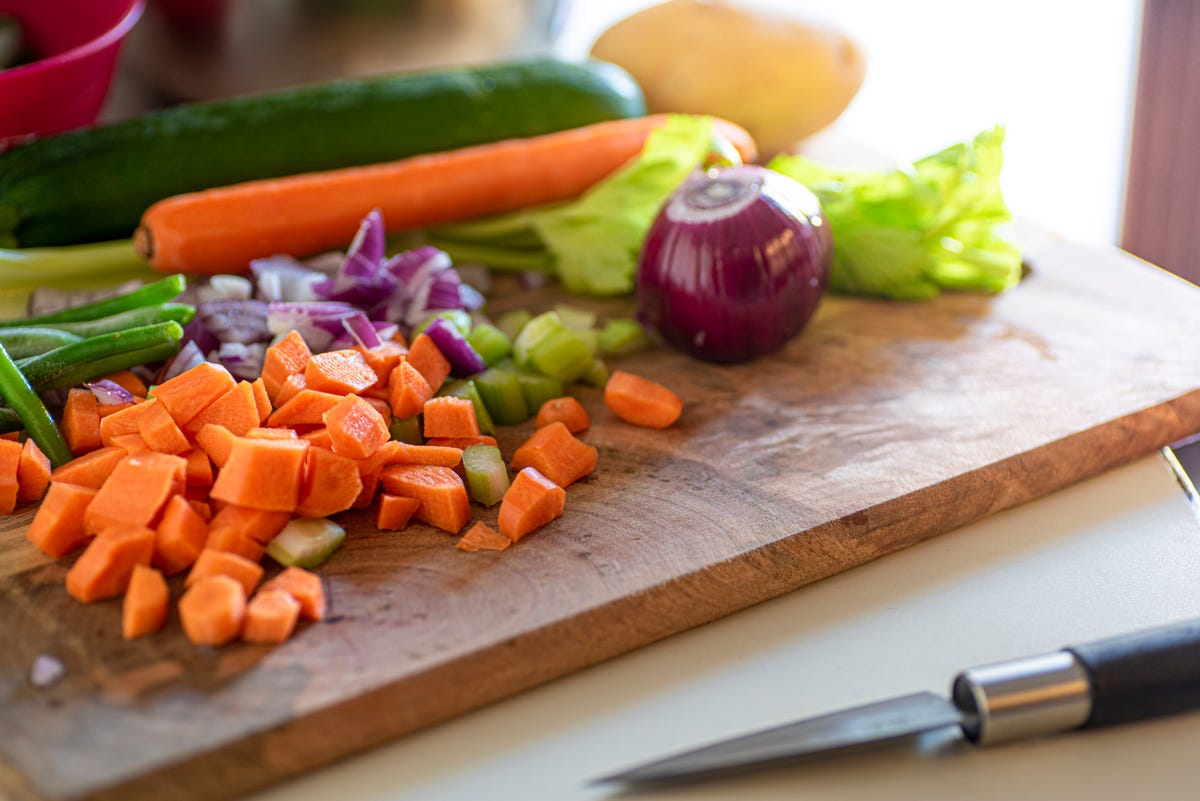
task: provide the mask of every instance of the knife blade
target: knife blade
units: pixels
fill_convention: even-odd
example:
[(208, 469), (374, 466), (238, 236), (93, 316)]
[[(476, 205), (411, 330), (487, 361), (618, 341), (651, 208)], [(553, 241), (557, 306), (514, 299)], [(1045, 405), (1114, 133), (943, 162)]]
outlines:
[(948, 696), (924, 692), (876, 702), (760, 731), (669, 756), (596, 779), (597, 783), (636, 785), (673, 783), (745, 771), (760, 767), (871, 748), (936, 731), (958, 729), (964, 741), (982, 746), (1080, 729), (1132, 722), (1200, 708), (1200, 619), (1193, 619), (1028, 657), (966, 669), (953, 678)]

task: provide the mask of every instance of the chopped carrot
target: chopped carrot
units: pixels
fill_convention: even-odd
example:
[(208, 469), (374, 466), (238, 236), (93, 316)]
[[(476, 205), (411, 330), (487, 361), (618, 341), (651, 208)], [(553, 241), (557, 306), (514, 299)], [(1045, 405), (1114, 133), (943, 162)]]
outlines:
[(499, 531), (514, 542), (519, 541), (523, 536), (561, 516), (565, 503), (565, 491), (531, 466), (520, 470), (502, 500), (498, 518)]
[(386, 387), (382, 390), (382, 397), (369, 396), (365, 394), (362, 396), (380, 415), (383, 418), (385, 426), (389, 426), (392, 420), (392, 414), (390, 402), (387, 397), (388, 393)]
[(425, 403), (433, 397), (434, 390), (428, 381), (408, 360), (401, 362), (392, 372), (389, 378), (389, 400), (394, 416), (398, 418), (412, 417), (420, 413)]
[(191, 446), (186, 436), (163, 404), (156, 398), (146, 404), (147, 408), (138, 420), (138, 432), (148, 449), (161, 453), (178, 454), (186, 452)]
[(279, 406), (267, 419), (267, 427), (283, 427), (303, 425), (322, 425), (323, 415), (335, 406), (345, 396), (306, 388), (298, 392)]
[[(216, 189), (177, 195), (158, 202), (146, 209), (134, 238), (138, 249), (158, 271), (213, 274), (244, 271), (252, 259), (279, 253), (301, 256), (341, 247), (352, 239), (364, 211), (379, 205), (391, 231), (416, 229), (562, 201), (577, 196), (639, 154), (648, 136), (669, 118), (658, 115), (645, 116), (601, 122), (544, 135), (500, 141), (372, 165), (245, 182)], [(744, 129), (719, 119), (713, 122), (720, 136), (735, 143), (748, 163), (756, 158), (753, 142)]]
[(375, 348), (367, 348), (360, 346), (353, 348), (362, 355), (364, 360), (377, 376), (377, 382), (368, 389), (386, 389), (389, 375), (406, 356), (408, 349), (403, 343), (392, 341), (385, 341)]
[(454, 448), (461, 451), (472, 445), (479, 444), (489, 445), (495, 447), (497, 446), (497, 441), (493, 436), (480, 434), (480, 435), (469, 437), (431, 437), (426, 440), (425, 445), (431, 447), (447, 447)]
[(311, 358), (305, 368), (304, 374), (306, 386), (311, 389), (338, 394), (358, 393), (374, 385), (379, 378), (366, 362), (361, 353), (352, 349), (343, 349), (316, 354)]
[(208, 536), (208, 524), (199, 511), (184, 496), (176, 495), (168, 501), (155, 532), (154, 552), (151, 563), (167, 575), (172, 575), (183, 571), (193, 564), (204, 546)]
[(362, 489), (358, 497), (351, 506), (355, 509), (361, 509), (370, 505), (378, 492), (382, 467), (378, 467), (365, 473), (360, 473), (360, 478), (362, 482)]
[(79, 455), (101, 447), (99, 403), (96, 397), (90, 390), (73, 388), (68, 391), (68, 396), (63, 408), (61, 427), (63, 436), (73, 455)]
[(54, 469), (51, 473), (51, 481), (55, 483), (68, 483), (95, 489), (99, 489), (116, 468), (117, 464), (127, 458), (127, 452), (118, 446), (108, 446), (84, 455)]
[(608, 379), (604, 391), (604, 401), (606, 406), (621, 419), (636, 425), (660, 429), (669, 427), (677, 421), (681, 414), (683, 405), (681, 398), (673, 392), (657, 382), (620, 370), (615, 370)]
[(245, 437), (251, 439), (271, 439), (294, 440), (299, 439), (299, 434), (296, 429), (285, 427), (278, 428), (268, 427), (255, 427), (246, 433)]
[(234, 387), (207, 406), (187, 424), (186, 430), (195, 434), (204, 424), (215, 423), (222, 425), (236, 435), (241, 436), (261, 423), (259, 408), (251, 382), (243, 380), (238, 382)]
[(277, 397), (280, 391), (291, 376), (303, 373), (308, 362), (312, 355), (309, 347), (299, 332), (292, 330), (284, 337), (267, 348), (261, 370), (261, 378), (268, 396), (277, 404), (282, 403)]
[(105, 417), (124, 410), (135, 404), (132, 401), (127, 403), (101, 404), (97, 406), (97, 411), (101, 420)]
[(303, 372), (288, 376), (277, 393), (272, 397), (275, 407), (283, 405), (300, 391), (306, 388), (305, 376)]
[(423, 332), (415, 337), (409, 349), (406, 359), (425, 379), (435, 394), (450, 374), (451, 366), (447, 358), (441, 353), (433, 339)]
[(111, 526), (153, 526), (171, 495), (181, 492), (184, 486), (186, 461), (178, 456), (149, 452), (130, 455), (117, 464), (109, 480), (105, 482), (89, 506), (84, 517), (85, 528), (93, 534)]
[(367, 458), (385, 443), (389, 441), (390, 435), (387, 424), (380, 413), (368, 402), (353, 394), (345, 396), (324, 414), (322, 418), (330, 438), (334, 453), (353, 459)]
[(446, 396), (432, 398), (423, 405), (423, 432), (425, 437), (473, 437), (481, 434), (473, 403), (469, 399)]
[(261, 592), (277, 590), (282, 591), (290, 595), (300, 603), (300, 617), (311, 620), (323, 620), (327, 611), (327, 601), (323, 584), (319, 575), (296, 566), (290, 566), (263, 585)]
[(92, 540), (75, 563), (67, 572), (66, 583), (68, 594), (80, 602), (87, 603), (123, 594), (127, 587), (135, 565), (149, 565), (153, 554), (155, 532), (147, 527), (119, 525), (103, 531)]
[(23, 445), (18, 470), (18, 487), (17, 500), (21, 502), (39, 501), (45, 494), (51, 477), (51, 465), (49, 460), (40, 449), (31, 437), (25, 441)]
[(380, 467), (397, 464), (416, 465), (429, 465), (454, 468), (461, 464), (462, 451), (456, 448), (447, 446), (413, 445), (395, 440), (384, 443), (371, 457), (359, 461), (360, 472), (365, 473)]
[(309, 441), (312, 447), (322, 448), (326, 450), (333, 450), (332, 440), (326, 427), (322, 426), (304, 433), (301, 437)]
[(290, 519), (290, 513), (283, 511), (275, 511), (256, 509), (228, 503), (212, 517), (211, 525), (215, 528), (227, 527), (235, 530), (264, 546), (280, 532)]
[(151, 449), (143, 437), (139, 434), (126, 434), (112, 437), (110, 440), (111, 445), (120, 448), (127, 454), (141, 453), (151, 451)]
[(210, 496), (218, 500), (258, 509), (278, 511), (291, 511), (296, 508), (303, 479), (303, 466), (309, 442), (299, 439), (262, 439), (245, 437), (234, 439), (227, 462), (220, 470), (212, 489)]
[(351, 508), (361, 492), (363, 487), (358, 465), (354, 460), (325, 449), (310, 447), (306, 455), (305, 476), (299, 504), (294, 512), (298, 517), (315, 518), (328, 516)]
[(41, 551), (54, 558), (62, 557), (86, 545), (92, 538), (83, 525), (84, 512), (98, 491), (94, 488), (59, 482), (52, 482), (27, 531), (27, 539)]
[(178, 604), (180, 618), (185, 634), (190, 642), (197, 645), (220, 646), (232, 641), (240, 632), (246, 612), (246, 598), (242, 583), (226, 575), (210, 575), (197, 582), (187, 589)]
[(282, 590), (268, 590), (257, 593), (249, 602), (247, 606), (241, 634), (243, 640), (250, 643), (267, 644), (277, 644), (286, 641), (292, 634), (299, 618), (302, 605), (293, 596)]
[(137, 563), (132, 571), (122, 604), (122, 630), (124, 639), (133, 639), (158, 631), (164, 624), (168, 613), (169, 591), (167, 583), (161, 572), (152, 567)]
[(212, 464), (207, 454), (202, 449), (194, 449), (185, 454), (186, 463), (185, 474), (185, 486), (190, 488), (199, 487), (197, 488), (211, 487), (214, 479)]
[(234, 442), (237, 438), (234, 434), (223, 426), (214, 424), (209, 424), (202, 427), (195, 435), (196, 444), (209, 458), (213, 464), (220, 468), (224, 466), (227, 461)]
[(202, 550), (213, 550), (233, 553), (255, 562), (261, 561), (265, 553), (265, 546), (257, 542), (244, 532), (227, 525), (214, 525), (210, 524), (209, 530)]
[(599, 453), (596, 448), (576, 438), (561, 421), (556, 421), (539, 428), (514, 452), (511, 462), (512, 469), (520, 470), (526, 467), (534, 467), (544, 476), (563, 488), (594, 471)]
[(130, 370), (121, 370), (105, 376), (106, 379), (112, 381), (128, 391), (134, 398), (145, 398), (148, 390), (144, 382), (139, 378)]
[(139, 434), (138, 420), (149, 409), (149, 404), (143, 401), (131, 405), (111, 414), (102, 417), (100, 421), (100, 432), (101, 444), (105, 446), (113, 445), (112, 438), (118, 436)]
[(456, 545), (456, 549), (468, 552), (473, 552), (481, 550), (503, 550), (512, 545), (513, 541), (481, 520), (470, 527)]
[(469, 497), (461, 477), (449, 467), (426, 465), (394, 465), (384, 468), (381, 474), (381, 483), (387, 493), (417, 499), (422, 503), (413, 515), (416, 519), (442, 529), (450, 533), (457, 533), (470, 519)]
[(189, 505), (196, 511), (199, 516), (207, 522), (211, 520), (213, 516), (213, 512), (209, 503), (205, 500), (189, 499), (188, 500)]
[(247, 596), (251, 595), (263, 577), (264, 568), (256, 562), (232, 552), (207, 549), (202, 550), (185, 579), (185, 587), (189, 587), (208, 575), (227, 575), (241, 583)]
[(562, 422), (571, 434), (577, 434), (587, 430), (590, 425), (590, 418), (582, 405), (576, 398), (569, 396), (565, 396), (545, 401), (537, 412), (535, 419), (535, 427), (541, 428), (553, 422), (558, 421)]
[(19, 472), (22, 453), (22, 446), (18, 441), (3, 439), (0, 443), (0, 514), (10, 514), (16, 507), (19, 488)]
[(251, 383), (252, 390), (256, 408), (258, 415), (258, 425), (264, 425), (272, 410), (272, 403), (264, 379), (260, 376)]
[(185, 427), (205, 408), (237, 385), (235, 380), (225, 367), (206, 361), (158, 385), (153, 390), (153, 397), (163, 404), (178, 426)]
[(20, 442), (20, 431), (11, 431), (0, 434), (0, 439), (4, 439), (16, 442)]
[(381, 530), (403, 530), (419, 507), (421, 502), (417, 499), (384, 493), (380, 497), (377, 515), (377, 528)]

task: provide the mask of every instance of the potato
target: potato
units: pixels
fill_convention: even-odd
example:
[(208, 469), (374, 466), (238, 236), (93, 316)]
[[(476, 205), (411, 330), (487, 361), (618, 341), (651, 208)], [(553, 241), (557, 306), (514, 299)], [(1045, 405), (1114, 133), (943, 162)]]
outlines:
[(814, 21), (729, 0), (670, 0), (627, 17), (604, 32), (592, 46), (592, 56), (623, 66), (642, 85), (650, 111), (707, 114), (723, 117), (744, 126), (755, 138), (764, 156), (792, 148), (801, 140), (832, 123), (847, 107), (864, 80), (865, 58), (858, 45), (842, 32)]

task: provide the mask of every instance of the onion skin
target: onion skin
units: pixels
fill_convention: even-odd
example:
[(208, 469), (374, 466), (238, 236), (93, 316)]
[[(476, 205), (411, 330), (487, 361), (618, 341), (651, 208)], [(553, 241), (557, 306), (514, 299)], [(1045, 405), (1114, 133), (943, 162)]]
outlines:
[(744, 362), (776, 351), (805, 328), (824, 294), (833, 253), (832, 236), (816, 196), (796, 181), (762, 167), (748, 165), (698, 173), (687, 180), (666, 203), (648, 232), (638, 265), (637, 290), (640, 319), (673, 346), (697, 358), (715, 362)]

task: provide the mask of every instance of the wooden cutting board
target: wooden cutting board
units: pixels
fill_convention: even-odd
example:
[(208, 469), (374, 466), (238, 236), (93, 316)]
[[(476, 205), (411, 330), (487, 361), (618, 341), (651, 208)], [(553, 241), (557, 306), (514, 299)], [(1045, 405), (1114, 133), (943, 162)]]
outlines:
[[(1200, 429), (1200, 289), (1116, 251), (1054, 245), (1030, 254), (1031, 273), (1020, 287), (999, 297), (956, 296), (921, 305), (828, 298), (809, 329), (780, 355), (748, 365), (717, 368), (662, 350), (627, 359), (620, 366), (665, 381), (687, 400), (682, 422), (669, 431), (640, 430), (614, 420), (595, 391), (581, 393), (595, 423), (585, 437), (601, 450), (597, 473), (569, 489), (565, 516), (507, 551), (469, 554), (454, 550), (455, 538), (419, 525), (401, 533), (375, 531), (368, 513), (344, 516), (352, 536), (322, 570), (333, 608), (330, 621), (306, 625), (284, 646), (191, 647), (173, 618), (164, 633), (130, 643), (120, 638), (119, 602), (78, 605), (62, 589), (68, 561), (42, 557), (22, 538), (30, 512), (0, 521), (0, 792), (19, 799), (220, 799), (257, 788), (788, 591), (1117, 466)], [(60, 682), (40, 689), (29, 680), (32, 663), (42, 653), (57, 657), (66, 669)], [(496, 301), (534, 307), (554, 302), (552, 293)], [(506, 456), (529, 429), (528, 424), (501, 437)]]

